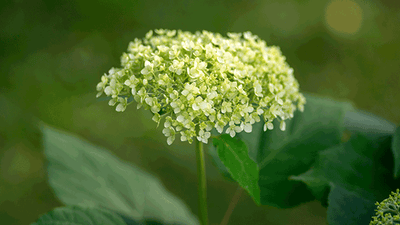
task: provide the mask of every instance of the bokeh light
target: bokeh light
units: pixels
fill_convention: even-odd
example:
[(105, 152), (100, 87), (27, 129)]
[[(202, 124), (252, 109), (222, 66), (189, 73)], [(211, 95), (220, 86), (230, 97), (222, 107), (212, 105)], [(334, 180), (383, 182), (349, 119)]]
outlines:
[(354, 35), (359, 31), (362, 24), (363, 16), (363, 12), (359, 4), (354, 1), (348, 0), (334, 0), (329, 2), (326, 8), (325, 13), (325, 20), (326, 24), (330, 29), (336, 33), (348, 35)]

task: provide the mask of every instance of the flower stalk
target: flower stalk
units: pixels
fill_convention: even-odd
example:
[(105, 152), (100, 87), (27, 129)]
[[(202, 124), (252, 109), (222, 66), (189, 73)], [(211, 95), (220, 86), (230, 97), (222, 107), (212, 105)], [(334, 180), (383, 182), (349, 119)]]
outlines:
[(232, 137), (241, 132), (251, 133), (253, 125), (257, 122), (264, 121), (264, 131), (274, 129), (273, 121), (278, 120), (282, 131), (286, 129), (285, 120), (292, 118), (296, 109), (303, 111), (306, 99), (299, 91), (299, 85), (293, 74), (293, 70), (287, 63), (279, 48), (275, 46), (267, 46), (266, 42), (250, 32), (238, 33), (228, 33), (226, 38), (220, 34), (206, 31), (192, 33), (184, 31), (158, 29), (147, 33), (143, 39), (136, 39), (130, 42), (126, 53), (121, 55), (121, 67), (111, 69), (101, 77), (101, 81), (97, 85), (98, 97), (104, 94), (110, 98), (108, 104), (115, 107), (117, 112), (124, 112), (129, 104), (136, 102), (137, 109), (142, 108), (150, 111), (153, 115), (152, 120), (158, 125), (163, 124), (162, 132), (167, 138), (167, 144), (170, 145), (175, 141), (177, 134), (181, 141), (196, 142), (196, 154), (197, 160), (199, 216), (202, 225), (208, 225), (205, 167), (203, 144), (207, 144), (211, 136), (211, 132), (214, 128), (218, 133), (227, 133)]
[(200, 141), (196, 140), (196, 156), (197, 162), (198, 184), (198, 197), (199, 217), (201, 225), (208, 225), (208, 221), (207, 202), (207, 193), (206, 195), (207, 189), (206, 179), (204, 154), (203, 143)]

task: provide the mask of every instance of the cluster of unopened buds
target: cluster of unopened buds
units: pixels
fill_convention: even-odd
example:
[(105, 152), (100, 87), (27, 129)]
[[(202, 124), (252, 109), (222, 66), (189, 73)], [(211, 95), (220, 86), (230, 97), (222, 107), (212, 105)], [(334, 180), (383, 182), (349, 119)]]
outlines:
[(227, 37), (206, 31), (193, 33), (180, 31), (160, 29), (148, 32), (144, 39), (136, 39), (130, 43), (127, 52), (121, 56), (121, 68), (113, 68), (101, 77), (101, 82), (97, 84), (98, 97), (103, 93), (111, 97), (109, 105), (116, 106), (116, 111), (123, 112), (130, 103), (136, 102), (138, 109), (142, 107), (152, 112), (154, 121), (159, 124), (163, 118), (163, 133), (167, 138), (167, 143), (172, 144), (178, 132), (181, 140), (192, 143), (194, 137), (206, 144), (211, 135), (211, 131), (214, 127), (219, 133), (228, 133), (233, 137), (241, 131), (252, 132), (252, 126), (255, 122), (264, 121), (264, 130), (273, 129), (273, 121), (277, 118), (280, 122), (280, 129), (285, 130), (285, 120), (293, 117), (296, 108), (303, 112), (305, 102), (305, 98), (299, 91), (299, 85), (293, 75), (293, 69), (287, 64), (278, 47), (272, 46), (267, 46), (265, 42), (249, 32), (242, 33), (228, 33)]
[(382, 202), (374, 204), (377, 206), (376, 213), (376, 215), (372, 217), (372, 222), (371, 220), (370, 225), (388, 225), (399, 224), (400, 222), (400, 193), (398, 188), (396, 192), (392, 192), (388, 199), (384, 199)]

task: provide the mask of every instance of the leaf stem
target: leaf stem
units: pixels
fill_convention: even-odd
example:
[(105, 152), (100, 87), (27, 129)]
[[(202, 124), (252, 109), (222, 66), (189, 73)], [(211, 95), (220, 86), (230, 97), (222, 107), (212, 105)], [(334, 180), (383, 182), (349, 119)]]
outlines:
[(206, 194), (207, 188), (206, 184), (205, 163), (204, 156), (203, 143), (200, 141), (196, 140), (196, 156), (197, 162), (198, 184), (198, 198), (199, 216), (201, 224), (202, 225), (208, 225), (207, 200), (207, 196)]
[(231, 215), (241, 196), (243, 190), (240, 185), (239, 185), (233, 197), (223, 218), (220, 224), (221, 225), (227, 225), (229, 221), (229, 219)]

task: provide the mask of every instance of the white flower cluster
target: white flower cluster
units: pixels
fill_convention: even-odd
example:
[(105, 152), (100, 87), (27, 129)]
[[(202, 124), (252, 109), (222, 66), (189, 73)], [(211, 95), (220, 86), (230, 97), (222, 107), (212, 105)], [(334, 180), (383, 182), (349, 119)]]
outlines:
[(299, 85), (293, 75), (293, 69), (287, 64), (278, 47), (272, 46), (267, 46), (265, 42), (249, 32), (242, 33), (228, 33), (228, 38), (218, 34), (206, 31), (193, 33), (180, 31), (160, 29), (148, 32), (143, 40), (137, 39), (130, 43), (127, 52), (122, 55), (121, 60), (122, 68), (112, 68), (108, 73), (103, 75), (100, 82), (97, 86), (98, 96), (104, 93), (112, 98), (108, 104), (116, 107), (116, 111), (123, 112), (133, 100), (137, 102), (137, 108), (144, 107), (153, 113), (153, 120), (159, 124), (162, 118), (165, 118), (163, 133), (167, 138), (167, 143), (172, 144), (177, 133), (180, 133), (180, 140), (192, 143), (192, 137), (196, 138), (206, 144), (211, 135), (210, 131), (214, 128), (220, 133), (225, 132), (233, 136), (241, 131), (251, 132), (253, 123), (260, 121), (261, 116), (265, 123), (264, 130), (273, 129), (273, 120), (277, 117), (280, 121), (280, 129), (285, 130), (285, 119), (292, 118), (297, 106), (302, 112), (305, 102), (305, 98), (299, 91)]

